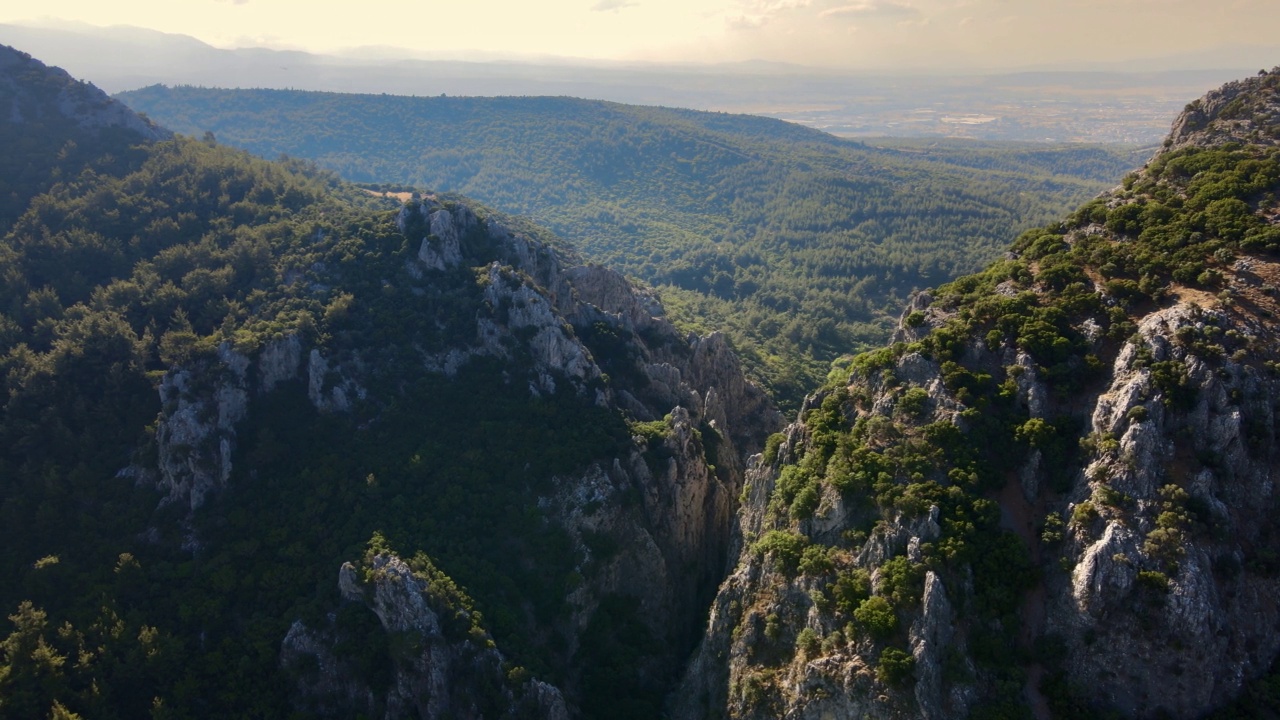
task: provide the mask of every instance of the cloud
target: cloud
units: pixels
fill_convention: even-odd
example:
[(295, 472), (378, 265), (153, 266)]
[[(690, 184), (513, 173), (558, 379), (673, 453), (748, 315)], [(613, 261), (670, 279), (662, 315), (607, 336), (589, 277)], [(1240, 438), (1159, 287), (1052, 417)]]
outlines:
[[(591, 11), (602, 12), (606, 12), (611, 11), (615, 12), (625, 8), (638, 6), (640, 4), (631, 0), (599, 0), (596, 4), (591, 7)], [(248, 1), (246, 0), (235, 0), (238, 1)]]
[(904, 4), (893, 2), (857, 2), (851, 4), (829, 8), (820, 12), (818, 17), (888, 17), (897, 18), (913, 16), (919, 13), (916, 9)]
[(806, 7), (811, 4), (811, 0), (751, 0), (742, 4), (747, 7), (763, 13), (774, 13), (784, 10)]
[(783, 12), (806, 8), (811, 4), (812, 0), (738, 0), (738, 4), (741, 8), (741, 13), (725, 18), (730, 29), (749, 30), (761, 28), (776, 16)]

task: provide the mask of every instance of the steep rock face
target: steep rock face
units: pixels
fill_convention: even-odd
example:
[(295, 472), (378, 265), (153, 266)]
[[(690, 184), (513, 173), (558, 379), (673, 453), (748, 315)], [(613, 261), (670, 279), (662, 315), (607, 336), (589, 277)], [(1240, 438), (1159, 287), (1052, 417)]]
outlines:
[[(799, 522), (799, 530), (817, 546), (830, 545), (840, 579), (862, 571), (870, 589), (882, 587), (881, 568), (892, 558), (905, 559), (921, 577), (921, 593), (896, 623), (902, 633), (903, 648), (914, 662), (915, 688), (904, 689), (876, 673), (886, 643), (849, 623), (849, 613), (834, 613), (830, 570), (796, 576), (796, 557), (780, 562), (776, 554), (760, 550), (762, 539), (788, 525), (775, 514), (781, 468), (801, 462), (812, 450), (813, 432), (801, 421), (786, 428), (771, 464), (757, 457), (748, 472), (738, 528), (742, 538), (738, 566), (720, 588), (704, 638), (672, 703), (673, 717), (806, 718), (855, 717), (878, 718), (964, 718), (972, 704), (972, 690), (944, 681), (943, 663), (953, 660), (965, 641), (942, 577), (925, 567), (920, 546), (937, 542), (942, 534), (938, 505), (927, 506), (919, 515), (897, 511), (870, 529), (865, 502), (826, 487), (812, 516)], [(940, 384), (938, 365), (915, 354), (906, 354), (893, 367), (896, 378), (911, 378), (913, 386), (931, 388), (931, 417), (944, 422), (956, 416), (958, 404)], [(854, 418), (892, 417), (898, 394), (897, 379), (885, 383), (878, 373), (855, 384), (868, 392)], [(823, 393), (806, 399), (802, 416), (819, 408), (830, 395)], [(801, 633), (810, 633), (819, 645), (807, 647)]]
[[(165, 503), (187, 504), (193, 510), (200, 507), (211, 493), (224, 489), (231, 474), (236, 443), (236, 425), (246, 417), (252, 397), (268, 393), (282, 382), (306, 375), (311, 402), (320, 410), (346, 410), (352, 397), (362, 397), (366, 392), (352, 379), (339, 374), (339, 382), (326, 389), (325, 381), (330, 365), (319, 349), (313, 349), (304, 357), (303, 341), (295, 333), (261, 347), (254, 358), (237, 351), (227, 342), (220, 344), (215, 355), (192, 367), (174, 368), (163, 377), (159, 390), (162, 406), (156, 432), (158, 454), (157, 483), (166, 492)], [(149, 468), (134, 466), (125, 471), (133, 475), (149, 475)]]
[(1280, 125), (1280, 97), (1277, 93), (1275, 77), (1280, 70), (1278, 66), (1269, 73), (1260, 73), (1258, 77), (1229, 83), (1208, 93), (1204, 97), (1189, 104), (1175, 121), (1170, 135), (1165, 144), (1165, 149), (1174, 150), (1186, 147), (1213, 147), (1233, 142), (1260, 145), (1280, 145), (1280, 138), (1273, 130)]
[[(1147, 316), (1139, 326), (1139, 338), (1125, 346), (1114, 362), (1110, 387), (1099, 397), (1091, 418), (1092, 437), (1105, 438), (1083, 459), (1085, 480), (1072, 495), (1072, 518), (1063, 556), (1074, 562), (1074, 571), (1050, 584), (1047, 627), (1067, 639), (1071, 675), (1125, 713), (1143, 713), (1163, 706), (1183, 717), (1223, 704), (1238, 693), (1244, 679), (1262, 674), (1280, 651), (1275, 633), (1280, 613), (1275, 599), (1280, 581), (1249, 557), (1268, 542), (1275, 487), (1275, 403), (1280, 383), (1247, 359), (1205, 357), (1178, 341), (1206, 328), (1248, 332), (1229, 311), (1180, 304)], [(1185, 366), (1185, 384), (1171, 393), (1139, 359), (1146, 354), (1158, 362)]]
[[(594, 465), (582, 476), (557, 479), (555, 492), (539, 501), (547, 512), (569, 530), (583, 557), (579, 570), (588, 580), (571, 595), (576, 625), (585, 628), (602, 598), (619, 595), (638, 599), (640, 613), (653, 633), (673, 649), (647, 660), (636, 672), (660, 677), (679, 661), (698, 631), (705, 609), (724, 572), (736, 498), (737, 477), (727, 467), (707, 464), (707, 434), (719, 432), (707, 424), (701, 432), (687, 409), (678, 405), (670, 414), (668, 430), (660, 440), (638, 441), (628, 457)], [(728, 440), (716, 440), (725, 454), (734, 447)], [(599, 537), (612, 539), (608, 547), (600, 547)]]
[[(915, 297), (904, 313), (892, 347), (856, 358), (847, 377), (806, 400), (801, 416), (749, 470), (739, 522), (742, 540), (737, 568), (720, 588), (703, 641), (673, 702), (674, 717), (949, 718), (978, 713), (1029, 713), (1038, 718), (1096, 715), (1196, 718), (1227, 704), (1280, 657), (1275, 557), (1277, 352), (1273, 342), (1280, 266), (1273, 259), (1278, 233), (1274, 198), (1280, 182), (1273, 145), (1280, 132), (1279, 72), (1228, 85), (1187, 108), (1162, 151), (1141, 171), (1062, 225), (1024, 235), (1008, 258), (985, 273)], [(1253, 181), (1211, 183), (1256, 165)], [(1207, 218), (1228, 210), (1238, 225), (1229, 227)]]
[[(665, 686), (696, 638), (703, 614), (727, 565), (734, 509), (742, 486), (743, 458), (780, 426), (781, 416), (766, 395), (743, 377), (738, 361), (722, 336), (684, 337), (662, 318), (658, 300), (606, 268), (578, 265), (572, 255), (476, 213), (466, 205), (431, 197), (404, 207), (393, 220), (417, 250), (407, 270), (417, 294), (475, 283), (476, 303), (454, 325), (444, 345), (414, 345), (421, 368), (396, 368), (395, 374), (437, 373), (452, 378), (481, 357), (502, 362), (511, 391), (542, 399), (566, 392), (649, 426), (621, 456), (603, 456), (577, 474), (557, 476), (536, 503), (547, 519), (569, 533), (582, 581), (569, 595), (570, 617), (554, 630), (566, 639), (565, 657), (572, 657), (605, 598), (625, 597), (638, 603), (640, 621), (657, 643), (637, 660), (636, 672), (655, 687)], [(224, 342), (215, 355), (169, 371), (160, 385), (165, 406), (157, 426), (158, 480), (169, 501), (197, 509), (228, 484), (236, 454), (238, 425), (256, 401), (288, 382), (301, 382), (316, 410), (375, 417), (385, 399), (369, 389), (388, 374), (372, 348), (330, 348), (296, 332), (244, 354)], [(296, 624), (282, 647), (287, 667), (320, 667), (298, 676), (300, 706), (332, 716), (356, 711), (380, 717), (441, 717), (478, 712), (452, 703), (447, 686), (465, 694), (468, 682), (483, 682), (500, 663), (497, 651), (460, 660), (456, 646), (435, 643), (417, 659), (397, 662), (392, 690), (370, 689), (334, 651), (335, 629)], [(385, 561), (370, 604), (386, 633), (433, 633), (430, 616), (418, 607), (395, 562)], [(563, 687), (576, 714), (581, 669), (571, 666)], [(557, 700), (534, 714), (553, 717), (565, 703)], [(561, 690), (534, 684), (535, 695), (558, 696)], [(311, 286), (326, 287), (336, 283), (321, 276)], [(397, 588), (404, 596), (387, 600), (383, 594)], [(344, 590), (351, 600), (349, 573), (344, 572)]]
[[(1030, 552), (1044, 557), (1043, 585), (1028, 593), (1020, 609), (1021, 633), (1062, 643), (1063, 665), (1078, 697), (1136, 718), (1166, 713), (1191, 719), (1236, 697), (1247, 679), (1263, 674), (1280, 653), (1274, 629), (1280, 621), (1280, 580), (1266, 563), (1274, 543), (1271, 516), (1275, 503), (1275, 409), (1280, 387), (1273, 374), (1247, 361), (1199, 356), (1185, 344), (1189, 329), (1242, 336), (1259, 329), (1237, 314), (1180, 303), (1143, 317), (1135, 340), (1121, 346), (1102, 392), (1087, 398), (1049, 399), (1050, 389), (1030, 371), (1019, 376), (1018, 399), (1029, 417), (1059, 417), (1073, 409), (1088, 418), (1087, 451), (1072, 462), (1070, 490), (1060, 496), (1049, 489), (1053, 482), (1034, 450), (1009, 480), (1010, 491), (996, 493), (1005, 527), (1022, 535)], [(943, 578), (928, 568), (918, 548), (941, 538), (936, 504), (916, 519), (900, 512), (851, 545), (848, 532), (863, 525), (865, 514), (852, 510), (849, 499), (828, 489), (815, 516), (799, 525), (808, 538), (848, 550), (850, 567), (867, 571), (873, 588), (887, 560), (904, 557), (924, 577), (922, 594), (898, 613), (914, 663), (914, 688), (896, 689), (873, 672), (881, 647), (867, 639), (848, 643), (842, 616), (821, 607), (831, 602), (829, 578), (788, 578), (773, 557), (744, 550), (738, 568), (721, 588), (704, 641), (678, 697), (678, 717), (712, 717), (723, 706), (729, 717), (958, 717), (972, 709), (976, 685), (955, 680), (974, 670), (964, 616), (957, 613)], [(767, 512), (777, 490), (778, 468), (759, 465), (746, 476), (750, 492), (741, 512), (741, 527), (749, 540), (777, 526)], [(821, 638), (840, 637), (813, 657), (798, 649), (790, 660), (760, 660), (759, 646), (780, 643), (762, 635), (771, 614), (790, 624), (790, 643), (806, 628)], [(954, 396), (919, 370), (919, 365), (939, 366), (909, 354), (897, 360), (895, 375), (929, 391), (933, 421), (962, 422)], [(857, 411), (854, 419), (892, 416), (897, 389), (877, 387), (876, 378), (856, 378), (850, 391), (871, 389), (870, 412)], [(777, 455), (783, 466), (812, 451), (806, 426), (793, 425)], [(1150, 363), (1181, 363), (1186, 373), (1172, 392), (1153, 381)], [(989, 367), (1022, 367), (1027, 355), (973, 346)], [(1048, 518), (1057, 518), (1066, 538), (1056, 547), (1039, 539)], [(1023, 697), (1033, 707), (1044, 701), (1030, 684)], [(962, 577), (964, 604), (975, 602)]]
[(392, 554), (378, 553), (359, 571), (351, 562), (341, 566), (338, 583), (345, 602), (363, 604), (376, 615), (383, 631), (396, 638), (399, 646), (386, 688), (379, 692), (362, 682), (352, 667), (334, 654), (336, 628), (312, 629), (297, 621), (282, 643), (281, 664), (297, 677), (297, 706), (321, 715), (336, 715), (353, 711), (371, 716), (469, 719), (531, 717), (566, 720), (569, 716), (559, 690), (537, 680), (508, 677), (507, 662), (487, 634), (475, 628), (462, 633), (468, 612), (452, 607), (427, 575), (415, 572), (405, 561)]

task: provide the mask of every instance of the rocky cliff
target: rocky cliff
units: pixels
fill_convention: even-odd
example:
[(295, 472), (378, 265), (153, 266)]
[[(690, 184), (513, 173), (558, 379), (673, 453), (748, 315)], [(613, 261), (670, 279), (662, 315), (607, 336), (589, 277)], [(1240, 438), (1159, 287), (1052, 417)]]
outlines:
[(396, 639), (385, 660), (393, 669), (381, 684), (335, 653), (336, 646), (352, 640), (332, 612), (318, 629), (296, 621), (282, 643), (281, 662), (296, 678), (296, 704), (307, 712), (321, 716), (342, 716), (355, 711), (367, 717), (534, 718), (568, 720), (569, 716), (559, 690), (535, 679), (503, 657), (469, 605), (470, 601), (427, 558), (416, 558), (416, 568), (393, 554), (371, 550), (358, 567), (346, 562), (340, 569), (338, 582), (343, 600), (375, 614), (381, 630)]
[(429, 196), (402, 203), (351, 186), (301, 161), (263, 161), (215, 142), (172, 136), (85, 85), (14, 50), (0, 54), (0, 139), (0, 483), (5, 606), (23, 613), (12, 647), (57, 647), (43, 655), (0, 652), (0, 718), (61, 714), (199, 716), (654, 717), (697, 638), (704, 613), (726, 568), (745, 461), (782, 422), (771, 400), (745, 379), (725, 338), (685, 336), (666, 321), (656, 297), (608, 269), (585, 264), (543, 230), (458, 198)]
[[(571, 253), (509, 228), (496, 217), (480, 217), (467, 204), (430, 197), (407, 204), (394, 218), (395, 226), (416, 249), (402, 270), (407, 292), (421, 296), (454, 286), (474, 295), (473, 306), (450, 306), (455, 329), (432, 344), (405, 334), (418, 368), (381, 366), (377, 351), (354, 345), (327, 348), (294, 331), (246, 353), (226, 341), (193, 365), (172, 368), (159, 384), (163, 407), (156, 431), (157, 467), (130, 466), (127, 475), (153, 478), (166, 493), (165, 502), (197, 511), (229, 486), (239, 456), (237, 426), (281, 383), (303, 382), (315, 411), (373, 417), (394, 399), (367, 388), (395, 378), (424, 373), (453, 379), (481, 358), (498, 363), (509, 392), (534, 400), (568, 395), (643, 427), (620, 454), (602, 455), (575, 473), (556, 475), (531, 501), (535, 511), (566, 533), (579, 585), (567, 596), (568, 614), (552, 629), (565, 639), (564, 659), (586, 652), (578, 645), (604, 600), (635, 602), (634, 615), (652, 639), (632, 669), (647, 687), (668, 687), (680, 657), (692, 647), (705, 609), (726, 567), (733, 514), (742, 485), (743, 461), (781, 421), (769, 398), (744, 378), (733, 353), (721, 336), (684, 337), (663, 319), (658, 299), (606, 268), (579, 264)], [(339, 714), (370, 707), (387, 717), (400, 717), (412, 707), (438, 718), (450, 702), (429, 702), (423, 672), (447, 679), (444, 656), (424, 655), (421, 661), (397, 663), (390, 694), (377, 695), (358, 682), (342, 706), (332, 697), (318, 704)], [(310, 652), (336, 687), (344, 687), (322, 647), (327, 630), (296, 625), (285, 645), (287, 666)], [(562, 679), (576, 715), (584, 667), (569, 659)], [(343, 282), (316, 267), (306, 286), (328, 288)], [(413, 593), (382, 600), (378, 608), (417, 597)], [(415, 632), (434, 633), (430, 621), (418, 618)], [(500, 666), (496, 653), (493, 661), (471, 658), (467, 663)], [(200, 537), (187, 537), (188, 547), (201, 547)], [(404, 631), (383, 620), (385, 633)], [(355, 596), (344, 586), (346, 602)]]
[(737, 567), (721, 588), (702, 644), (674, 701), (676, 717), (901, 718), (1115, 716), (1197, 718), (1232, 701), (1280, 656), (1275, 487), (1277, 380), (1277, 209), (1280, 70), (1227, 86), (1188, 106), (1163, 149), (1144, 168), (1061, 224), (1023, 235), (1008, 258), (988, 271), (916, 297), (903, 315), (894, 346), (860, 356), (806, 404), (800, 421), (775, 438), (749, 470), (739, 522), (744, 542)]

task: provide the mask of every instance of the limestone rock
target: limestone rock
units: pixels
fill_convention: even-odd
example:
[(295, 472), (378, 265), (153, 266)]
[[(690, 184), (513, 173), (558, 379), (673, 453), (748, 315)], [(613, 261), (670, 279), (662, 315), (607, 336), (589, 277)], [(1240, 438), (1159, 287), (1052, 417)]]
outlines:
[(410, 638), (408, 651), (395, 659), (391, 683), (381, 696), (359, 680), (360, 675), (333, 653), (339, 637), (332, 615), (326, 627), (314, 629), (296, 621), (281, 645), (281, 664), (296, 677), (294, 705), (324, 717), (348, 717), (358, 713), (384, 720), (411, 718), (439, 720), (446, 718), (483, 719), (482, 701), (492, 703), (493, 697), (478, 697), (477, 692), (501, 693), (502, 718), (536, 717), (548, 720), (568, 720), (569, 716), (563, 697), (556, 688), (533, 678), (517, 682), (506, 677), (505, 659), (490, 637), (471, 634), (456, 636), (443, 629), (439, 613), (448, 609), (437, 607), (426, 580), (395, 555), (382, 553), (371, 557), (367, 585), (362, 587), (354, 566), (348, 562), (340, 568), (339, 585), (346, 602), (366, 603), (385, 631), (399, 638)]

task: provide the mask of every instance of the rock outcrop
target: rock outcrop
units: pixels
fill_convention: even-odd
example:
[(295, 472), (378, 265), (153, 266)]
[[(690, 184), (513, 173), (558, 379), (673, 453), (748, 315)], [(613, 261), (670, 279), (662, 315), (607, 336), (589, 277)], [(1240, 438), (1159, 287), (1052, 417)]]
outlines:
[[(1258, 564), (1257, 550), (1270, 544), (1269, 509), (1275, 504), (1275, 402), (1280, 385), (1271, 374), (1246, 360), (1207, 357), (1180, 341), (1210, 328), (1241, 333), (1249, 331), (1233, 313), (1181, 303), (1144, 317), (1136, 337), (1116, 356), (1110, 382), (1091, 413), (1090, 438), (1102, 438), (1082, 460), (1084, 480), (1068, 498), (1072, 517), (1062, 557), (1074, 565), (1070, 575), (1053, 577), (1048, 585), (1047, 630), (1066, 640), (1071, 677), (1123, 713), (1144, 715), (1159, 707), (1185, 718), (1225, 703), (1239, 693), (1244, 679), (1261, 675), (1280, 653), (1280, 639), (1267, 629), (1280, 624), (1280, 581)], [(1180, 385), (1171, 389), (1143, 358), (1181, 369)]]
[(371, 717), (458, 718), (468, 720), (534, 717), (550, 720), (569, 720), (565, 704), (559, 690), (538, 680), (508, 673), (509, 664), (486, 632), (468, 624), (469, 611), (448, 605), (450, 598), (433, 585), (429, 575), (415, 571), (394, 554), (380, 553), (367, 558), (367, 566), (358, 569), (350, 562), (341, 566), (338, 583), (344, 601), (368, 607), (376, 616), (384, 633), (396, 640), (386, 689), (373, 689), (352, 665), (335, 654), (339, 630), (330, 616), (330, 626), (317, 630), (296, 621), (282, 643), (281, 664), (297, 678), (296, 706), (322, 716), (364, 715)]
[[(511, 392), (542, 399), (566, 392), (648, 426), (621, 455), (603, 455), (577, 473), (552, 477), (549, 490), (533, 500), (546, 518), (568, 532), (583, 580), (569, 595), (570, 619), (555, 630), (566, 639), (571, 656), (604, 597), (630, 597), (657, 645), (638, 660), (636, 671), (662, 686), (694, 643), (706, 608), (728, 565), (735, 506), (742, 488), (745, 461), (781, 423), (781, 416), (764, 393), (747, 380), (723, 336), (685, 337), (664, 319), (658, 299), (607, 268), (579, 264), (572, 254), (459, 203), (430, 197), (407, 204), (393, 220), (416, 250), (406, 270), (413, 292), (473, 293), (475, 305), (464, 310), (443, 341), (412, 343), (420, 367), (395, 369), (397, 376), (431, 372), (454, 378), (479, 357), (499, 361)], [(329, 346), (303, 333), (291, 333), (244, 354), (223, 342), (216, 354), (170, 370), (160, 384), (164, 407), (157, 426), (158, 480), (171, 502), (197, 509), (228, 485), (236, 461), (237, 427), (259, 400), (291, 382), (303, 387), (316, 411), (374, 417), (389, 399), (366, 389), (388, 374), (372, 348)], [(469, 717), (480, 711), (455, 699), (473, 682), (485, 682), (502, 663), (496, 648), (462, 658), (457, 643), (426, 641), (422, 654), (397, 662), (395, 687), (383, 693), (344, 674), (352, 670), (334, 653), (335, 629), (296, 624), (283, 647), (286, 665), (320, 669), (299, 674), (298, 697), (301, 705), (323, 713), (359, 712), (379, 717)], [(377, 560), (370, 604), (388, 636), (409, 632), (433, 639), (433, 618), (399, 560)], [(536, 717), (563, 712), (560, 690), (534, 683), (511, 697), (542, 697)], [(342, 283), (319, 268), (308, 292), (326, 292)], [(574, 713), (579, 670), (571, 670), (562, 688)], [(349, 569), (342, 582), (348, 601), (354, 598)]]
[[(1276, 572), (1276, 410), (1280, 394), (1275, 337), (1280, 266), (1271, 258), (1277, 242), (1275, 146), (1280, 135), (1280, 70), (1224, 87), (1187, 107), (1162, 151), (1141, 171), (1065, 223), (1024, 235), (1008, 258), (983, 274), (912, 298), (891, 347), (856, 358), (847, 377), (806, 400), (800, 417), (749, 470), (739, 520), (742, 547), (736, 568), (720, 589), (703, 640), (671, 707), (677, 718), (953, 718), (976, 712), (1022, 712), (1037, 718), (1095, 716), (1198, 718), (1229, 703), (1280, 658), (1280, 577)], [(1266, 167), (1267, 179), (1252, 185), (1222, 181), (1219, 195), (1203, 195), (1207, 171), (1181, 169), (1208, 151), (1225, 167)], [(1236, 227), (1182, 214), (1209, 206), (1236, 218)], [(1167, 265), (1151, 264), (1152, 255), (1171, 257)]]
[[(237, 434), (235, 426), (247, 416), (251, 399), (269, 392), (283, 382), (306, 377), (311, 401), (320, 411), (348, 410), (352, 399), (365, 397), (366, 391), (351, 377), (338, 372), (338, 383), (325, 385), (330, 372), (328, 361), (318, 347), (305, 353), (301, 337), (294, 333), (266, 344), (251, 356), (236, 350), (228, 341), (218, 345), (215, 357), (202, 359), (190, 367), (175, 367), (163, 377), (159, 390), (163, 408), (157, 421), (156, 438), (158, 454), (157, 483), (166, 494), (164, 502), (188, 505), (192, 511), (204, 504), (209, 495), (225, 488), (232, 471)], [(136, 476), (150, 476), (150, 468), (134, 466), (123, 472)]]
[(1253, 145), (1280, 145), (1280, 138), (1273, 129), (1280, 126), (1280, 100), (1276, 94), (1276, 78), (1280, 76), (1280, 65), (1271, 71), (1259, 73), (1258, 77), (1228, 83), (1188, 105), (1175, 121), (1171, 132), (1165, 143), (1166, 150), (1175, 150), (1185, 147), (1207, 148), (1221, 146), (1228, 143), (1245, 143)]

